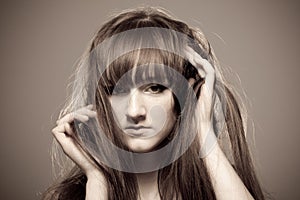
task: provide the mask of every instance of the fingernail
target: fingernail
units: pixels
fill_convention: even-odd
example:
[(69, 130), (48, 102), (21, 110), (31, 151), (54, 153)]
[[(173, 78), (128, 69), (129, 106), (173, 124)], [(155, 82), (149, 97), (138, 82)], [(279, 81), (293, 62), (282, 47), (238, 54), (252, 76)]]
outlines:
[(88, 121), (89, 119), (89, 117), (84, 115), (84, 117), (83, 115), (84, 121)]

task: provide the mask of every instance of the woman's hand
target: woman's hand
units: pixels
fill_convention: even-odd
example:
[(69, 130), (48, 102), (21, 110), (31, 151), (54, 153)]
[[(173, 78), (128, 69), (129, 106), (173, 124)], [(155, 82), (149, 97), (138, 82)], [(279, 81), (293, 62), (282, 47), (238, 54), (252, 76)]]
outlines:
[(96, 112), (92, 110), (93, 106), (89, 105), (74, 111), (76, 112), (69, 113), (64, 116), (55, 123), (58, 125), (54, 128), (52, 130), (53, 135), (61, 146), (65, 154), (72, 160), (81, 168), (88, 178), (91, 177), (95, 178), (96, 177), (101, 177), (101, 173), (93, 162), (88, 156), (76, 142), (74, 136), (75, 136), (74, 119), (80, 122), (85, 123), (91, 118), (98, 116)]
[[(200, 141), (201, 148), (200, 151), (200, 156), (205, 157), (213, 149), (217, 142), (213, 127), (213, 115), (214, 97), (215, 71), (209, 61), (203, 58), (195, 51), (190, 47), (186, 47), (186, 56), (189, 62), (197, 69), (198, 73), (205, 81), (200, 87), (200, 88), (196, 85), (196, 90), (200, 90), (200, 94), (199, 96), (195, 113), (195, 119)], [(194, 79), (191, 84), (196, 84)]]
[(200, 76), (206, 80), (201, 87), (200, 95), (197, 104), (195, 117), (198, 128), (201, 148), (200, 151), (200, 157), (205, 159), (204, 160), (211, 176), (214, 189), (217, 199), (223, 200), (232, 199), (253, 199), (253, 198), (235, 171), (218, 144), (213, 128), (213, 116), (214, 97), (215, 71), (211, 64), (207, 60), (203, 58), (191, 48), (187, 46), (186, 52), (186, 56), (191, 64), (196, 67)]

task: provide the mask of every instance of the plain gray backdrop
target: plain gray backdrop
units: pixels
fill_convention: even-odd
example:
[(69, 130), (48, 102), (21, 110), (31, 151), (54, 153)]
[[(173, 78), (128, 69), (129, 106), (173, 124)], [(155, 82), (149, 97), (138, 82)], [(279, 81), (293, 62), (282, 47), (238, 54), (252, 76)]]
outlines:
[(66, 97), (66, 87), (74, 68), (74, 64), (84, 50), (93, 35), (106, 19), (124, 9), (146, 5), (161, 6), (172, 12), (175, 16), (191, 25), (200, 27), (209, 39), (222, 65), (230, 68), (239, 75), (242, 85), (249, 99), (249, 113), (255, 124), (255, 142), (251, 145), (257, 168), (258, 174), (264, 188), (277, 200), (300, 199), (299, 180), (300, 159), (298, 154), (300, 134), (299, 127), (299, 78), (300, 73), (299, 13), (300, 7), (298, 1), (270, 0), (260, 1), (222, 0), (187, 0), (183, 1), (169, 0), (111, 0), (107, 1), (51, 0), (28, 0), (26, 1), (1, 1), (0, 12), (0, 51), (1, 67), (0, 78), (1, 104), (0, 123), (1, 143), (0, 147), (1, 163), (0, 167), (1, 175), (0, 199), (39, 199), (39, 194), (52, 182), (51, 163), (49, 152), (52, 139), (51, 132), (59, 110)]

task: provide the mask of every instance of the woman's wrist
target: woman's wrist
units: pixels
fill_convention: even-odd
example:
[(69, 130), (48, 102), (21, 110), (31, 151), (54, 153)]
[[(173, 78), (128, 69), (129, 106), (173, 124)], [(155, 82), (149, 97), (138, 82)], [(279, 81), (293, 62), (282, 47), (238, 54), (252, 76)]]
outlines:
[(201, 158), (206, 162), (214, 162), (214, 163), (220, 159), (220, 158), (224, 156), (223, 152), (219, 144), (218, 143), (217, 141), (211, 148), (210, 150), (205, 157)]
[(107, 187), (105, 179), (103, 175), (98, 173), (89, 173), (89, 175), (87, 175), (88, 178), (86, 186), (86, 200), (107, 200)]
[(216, 151), (216, 150), (220, 150), (219, 143), (218, 144), (218, 139), (212, 126), (209, 126), (209, 128), (204, 129), (205, 131), (202, 130), (201, 133), (205, 133), (205, 136), (201, 136), (200, 134), (200, 150), (199, 154), (200, 158), (204, 159), (205, 158), (210, 156), (211, 158), (212, 154), (218, 153)]
[(97, 180), (101, 181), (105, 180), (104, 176), (103, 176), (102, 172), (98, 171), (100, 170), (94, 169), (96, 170), (91, 170), (87, 172), (86, 173), (87, 179), (90, 180)]

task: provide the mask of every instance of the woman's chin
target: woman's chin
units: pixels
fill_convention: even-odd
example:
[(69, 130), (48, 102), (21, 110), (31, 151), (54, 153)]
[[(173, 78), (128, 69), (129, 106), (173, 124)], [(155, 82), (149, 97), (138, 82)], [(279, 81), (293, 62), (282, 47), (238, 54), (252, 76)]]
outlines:
[(135, 138), (136, 139), (130, 139), (126, 141), (126, 145), (130, 151), (137, 153), (146, 153), (150, 152), (154, 150), (156, 146), (156, 144), (151, 141), (143, 139), (139, 139)]

